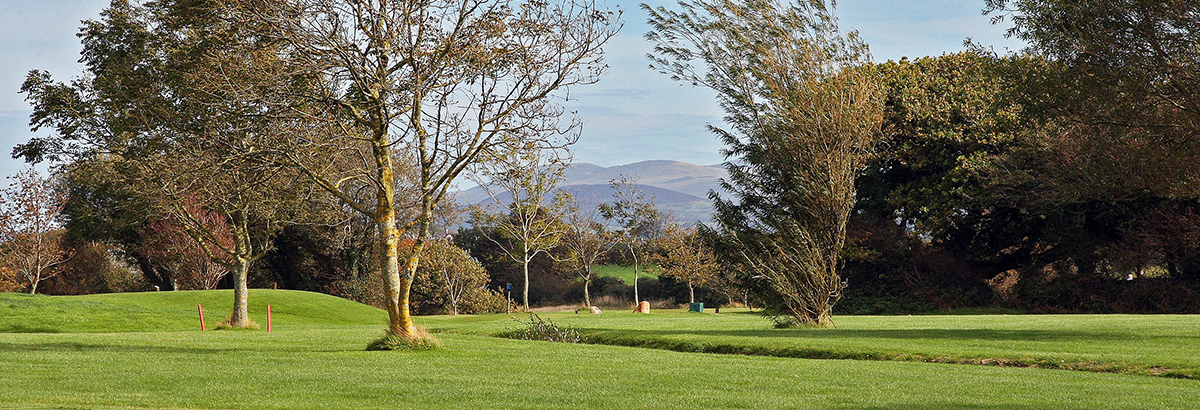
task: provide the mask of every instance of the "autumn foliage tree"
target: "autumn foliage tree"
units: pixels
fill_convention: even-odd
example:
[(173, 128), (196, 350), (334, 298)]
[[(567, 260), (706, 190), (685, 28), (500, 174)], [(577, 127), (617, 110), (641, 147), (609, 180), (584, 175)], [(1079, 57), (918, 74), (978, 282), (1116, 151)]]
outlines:
[(651, 255), (650, 261), (658, 266), (660, 276), (670, 277), (685, 283), (689, 291), (689, 303), (695, 303), (695, 288), (699, 286), (707, 286), (719, 280), (717, 276), (721, 267), (714, 252), (705, 244), (696, 228), (673, 225), (666, 229), (661, 238), (656, 241), (657, 253)]
[(12, 183), (0, 193), (0, 262), (4, 267), (0, 270), (9, 282), (21, 284), (31, 295), (37, 293), (39, 283), (57, 274), (57, 267), (69, 258), (70, 253), (63, 248), (60, 215), (65, 198), (51, 184), (47, 179), (42, 178), (36, 170), (30, 168), (11, 177)]
[[(232, 249), (234, 245), (233, 235), (223, 215), (199, 208), (195, 202), (184, 203), (193, 219), (185, 224), (174, 216), (151, 222), (148, 226), (144, 235), (148, 240), (141, 245), (141, 252), (153, 260), (159, 270), (169, 272), (174, 285), (171, 289), (215, 289), (222, 279), (231, 272), (229, 268), (234, 264), (234, 257), (221, 249)], [(196, 240), (196, 233), (189, 233), (188, 229), (203, 229), (212, 235), (205, 235), (202, 240)], [(204, 224), (203, 228), (194, 228), (194, 224)]]

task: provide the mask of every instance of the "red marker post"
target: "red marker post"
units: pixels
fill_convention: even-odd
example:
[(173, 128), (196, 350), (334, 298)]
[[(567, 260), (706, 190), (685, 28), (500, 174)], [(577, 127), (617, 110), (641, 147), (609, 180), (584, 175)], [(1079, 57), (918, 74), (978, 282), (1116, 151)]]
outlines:
[(197, 304), (198, 308), (200, 323), (202, 331), (206, 331), (206, 326), (203, 313), (203, 309), (201, 304)]
[(267, 305), (267, 322), (268, 327), (267, 329), (268, 333), (272, 332), (272, 325), (271, 306)]

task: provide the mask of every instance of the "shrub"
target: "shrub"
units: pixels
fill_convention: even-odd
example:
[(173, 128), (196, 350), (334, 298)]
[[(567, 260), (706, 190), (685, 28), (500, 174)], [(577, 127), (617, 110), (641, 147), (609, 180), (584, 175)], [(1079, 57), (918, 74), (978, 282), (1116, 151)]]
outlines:
[(564, 328), (560, 327), (548, 319), (543, 319), (538, 315), (534, 313), (530, 313), (529, 322), (524, 322), (518, 319), (514, 318), (514, 320), (522, 325), (522, 327), (504, 333), (503, 336), (511, 339), (530, 340), (570, 343), (580, 343), (586, 340), (579, 331), (570, 326)]
[[(149, 290), (150, 286), (145, 280), (140, 271), (118, 256), (119, 252), (116, 248), (101, 242), (84, 242), (72, 246), (73, 256), (61, 265), (61, 269), (57, 275), (46, 281), (42, 287), (47, 294), (68, 295), (127, 292), (134, 291)], [(4, 285), (0, 283), (0, 291), (4, 291)]]
[(333, 295), (365, 304), (380, 308), (385, 308), (383, 293), (379, 290), (383, 288), (383, 281), (380, 275), (376, 272), (369, 272), (355, 272), (336, 278), (329, 286), (328, 292)]
[(476, 288), (465, 293), (460, 301), (459, 309), (459, 313), (472, 314), (503, 313), (508, 311), (508, 303), (504, 295), (497, 291), (480, 288)]
[(409, 338), (403, 338), (396, 335), (389, 334), (368, 344), (366, 350), (371, 351), (414, 350), (432, 350), (442, 346), (441, 342), (424, 328), (417, 326), (413, 335)]

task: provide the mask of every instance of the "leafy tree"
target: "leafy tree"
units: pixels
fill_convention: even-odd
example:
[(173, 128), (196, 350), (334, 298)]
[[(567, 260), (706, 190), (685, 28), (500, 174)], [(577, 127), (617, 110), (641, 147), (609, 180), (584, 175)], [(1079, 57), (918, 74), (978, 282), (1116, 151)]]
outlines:
[(658, 236), (662, 228), (661, 223), (661, 217), (654, 203), (654, 197), (646, 195), (637, 185), (637, 179), (626, 175), (622, 175), (610, 181), (610, 187), (614, 190), (612, 202), (599, 204), (600, 215), (605, 219), (615, 222), (620, 228), (618, 235), (633, 259), (634, 280), (633, 287), (635, 304), (640, 301), (638, 278), (640, 270), (639, 262), (649, 242)]
[(854, 182), (878, 140), (882, 113), (882, 98), (873, 76), (862, 67), (870, 61), (867, 49), (855, 32), (842, 33), (829, 5), (822, 0), (786, 4), (775, 1), (740, 2), (699, 0), (681, 3), (681, 11), (646, 7), (653, 31), (646, 35), (656, 46), (651, 59), (653, 67), (679, 80), (700, 84), (715, 90), (733, 131), (710, 127), (726, 143), (730, 178), (722, 185), (734, 195), (730, 200), (714, 196), (720, 232), (727, 238), (725, 249), (734, 261), (744, 263), (768, 279), (775, 294), (773, 309), (785, 315), (784, 325), (831, 326), (830, 313), (844, 286), (838, 273), (839, 257), (845, 238), (846, 223), (855, 200)]
[[(465, 302), (474, 298), (479, 298), (480, 293), (487, 294), (488, 275), (482, 265), (463, 250), (446, 241), (434, 241), (425, 250), (425, 261), (418, 270), (414, 285), (414, 297), (416, 309), (427, 314), (438, 313), (449, 313), (458, 315)], [(469, 313), (483, 313), (473, 310)]]
[[(1026, 96), (1035, 111), (1056, 128), (1039, 141), (1045, 155), (1055, 158), (1033, 176), (1044, 181), (1042, 190), (1052, 203), (1087, 204), (1108, 215), (1120, 214), (1104, 204), (1118, 204), (1121, 208), (1158, 207), (1159, 201), (1179, 213), (1169, 219), (1188, 216), (1200, 203), (1200, 174), (1194, 164), (1200, 161), (1200, 78), (1195, 74), (1200, 66), (1200, 54), (1195, 45), (1200, 39), (1199, 5), (1188, 1), (1136, 2), (1097, 0), (1074, 2), (1045, 0), (991, 0), (986, 11), (994, 15), (997, 23), (1011, 18), (1009, 34), (1030, 42), (1030, 52), (1062, 65), (1067, 82), (1030, 89)], [(1200, 277), (1200, 248), (1181, 241), (1179, 245), (1144, 249), (1162, 254), (1174, 277)], [(1121, 224), (1098, 220), (1095, 225), (1119, 227), (1111, 232), (1110, 243), (1142, 235), (1130, 221), (1146, 214), (1138, 210), (1115, 219)]]
[[(159, 1), (134, 5), (118, 0), (103, 12), (100, 21), (87, 21), (81, 31), (84, 49), (81, 58), (90, 75), (67, 84), (55, 82), (47, 72), (32, 71), (21, 89), (35, 108), (30, 119), (34, 129), (53, 128), (54, 136), (35, 139), (16, 148), (13, 153), (30, 161), (107, 161), (113, 163), (118, 183), (130, 186), (149, 199), (148, 203), (180, 224), (181, 230), (201, 245), (200, 249), (213, 252), (208, 258), (232, 272), (235, 295), (230, 324), (236, 327), (247, 327), (247, 276), (252, 264), (266, 253), (279, 200), (289, 197), (267, 187), (279, 168), (252, 160), (251, 141), (277, 131), (262, 116), (243, 116), (212, 90), (205, 75), (219, 69), (212, 57), (226, 45), (244, 43), (263, 34), (254, 27), (234, 22), (236, 8), (222, 8), (228, 3), (215, 1)], [(220, 213), (227, 221), (225, 225), (206, 224), (197, 209)], [(233, 236), (227, 247), (218, 239), (223, 235)], [(202, 203), (197, 207), (187, 206), (191, 200)], [(226, 228), (230, 232), (216, 232), (211, 228)]]
[(54, 277), (58, 272), (58, 267), (72, 255), (62, 245), (63, 241), (59, 218), (65, 198), (51, 186), (50, 182), (42, 178), (36, 170), (30, 168), (12, 177), (13, 182), (0, 193), (0, 259), (5, 269), (0, 270), (10, 282), (19, 283), (32, 294), (36, 294), (40, 283), (44, 280)]

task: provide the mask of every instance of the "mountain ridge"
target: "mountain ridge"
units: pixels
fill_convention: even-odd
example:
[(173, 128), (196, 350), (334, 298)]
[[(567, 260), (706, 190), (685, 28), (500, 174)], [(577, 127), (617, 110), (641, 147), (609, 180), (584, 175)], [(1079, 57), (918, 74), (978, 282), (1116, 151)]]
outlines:
[[(623, 175), (633, 178), (637, 187), (647, 194), (654, 197), (656, 206), (663, 212), (671, 214), (674, 219), (682, 223), (711, 220), (712, 205), (708, 197), (709, 190), (720, 191), (720, 179), (727, 177), (727, 171), (720, 165), (703, 166), (675, 160), (649, 160), (607, 167), (589, 163), (573, 163), (564, 172), (564, 179), (558, 188), (575, 196), (582, 207), (592, 207), (612, 199), (613, 190), (610, 186), (610, 181)], [(493, 201), (480, 186), (458, 192), (459, 201), (474, 205)], [(512, 199), (501, 196), (501, 201), (506, 203)]]

